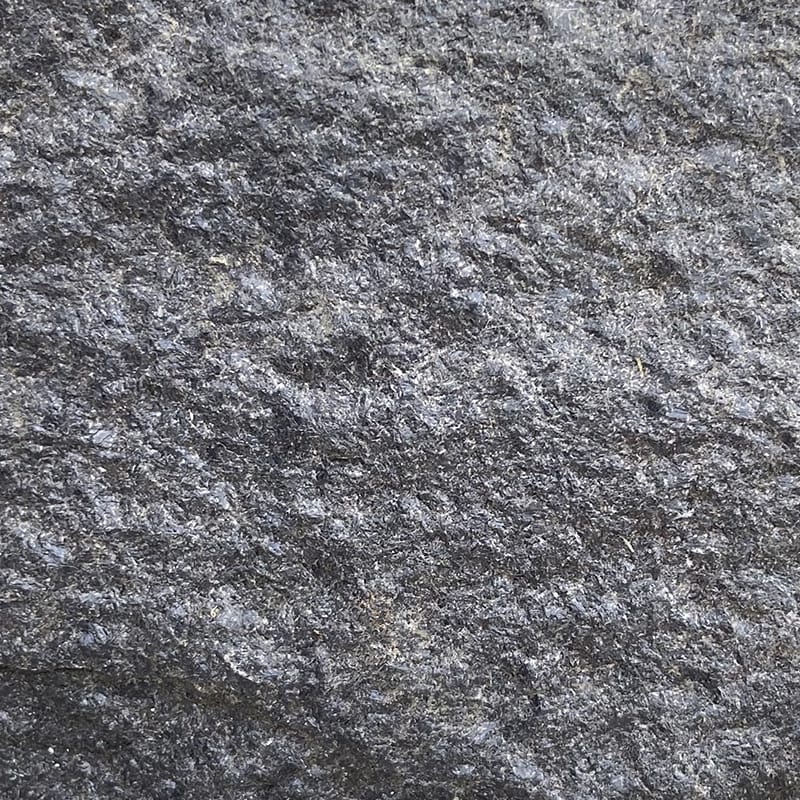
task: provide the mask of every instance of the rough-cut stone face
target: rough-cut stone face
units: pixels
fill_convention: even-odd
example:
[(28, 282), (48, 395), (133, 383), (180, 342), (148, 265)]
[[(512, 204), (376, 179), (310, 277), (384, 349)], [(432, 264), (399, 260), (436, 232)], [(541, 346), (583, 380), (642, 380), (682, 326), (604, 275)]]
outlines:
[(800, 354), (800, 12), (793, 2), (509, 2), (505, 0), (118, 2), (4, 0), (0, 16), (0, 796), (28, 800), (187, 798), (378, 800), (683, 798), (796, 800), (800, 795), (798, 557)]

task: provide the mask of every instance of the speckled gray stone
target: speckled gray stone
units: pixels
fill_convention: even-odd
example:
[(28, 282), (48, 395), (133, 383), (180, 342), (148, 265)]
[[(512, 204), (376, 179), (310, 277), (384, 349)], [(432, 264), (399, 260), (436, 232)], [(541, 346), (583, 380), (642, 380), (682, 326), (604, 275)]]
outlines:
[(5, 0), (0, 15), (0, 793), (10, 800), (189, 798), (260, 800), (607, 800), (612, 798), (796, 800), (800, 795), (800, 647), (798, 533), (800, 402), (799, 88), (800, 12), (794, 2), (585, 2), (264, 0), (102, 2)]

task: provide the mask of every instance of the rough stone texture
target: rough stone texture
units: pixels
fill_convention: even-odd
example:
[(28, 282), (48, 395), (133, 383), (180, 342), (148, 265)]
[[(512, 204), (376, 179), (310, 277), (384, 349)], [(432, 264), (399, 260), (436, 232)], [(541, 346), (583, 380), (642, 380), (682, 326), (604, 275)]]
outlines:
[(800, 407), (800, 167), (800, 8), (794, 2), (572, 2), (313, 0), (309, 2), (7, 0), (0, 4), (0, 471), (0, 794), (4, 798), (245, 798), (375, 800), (682, 798), (795, 800), (800, 794), (800, 646), (798, 531)]

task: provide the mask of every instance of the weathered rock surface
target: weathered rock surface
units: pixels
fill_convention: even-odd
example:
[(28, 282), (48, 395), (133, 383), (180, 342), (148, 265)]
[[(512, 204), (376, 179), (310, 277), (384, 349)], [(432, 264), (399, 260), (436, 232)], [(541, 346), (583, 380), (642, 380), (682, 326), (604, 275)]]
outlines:
[(800, 13), (794, 3), (409, 1), (6, 2), (0, 5), (0, 792), (3, 798), (528, 799), (684, 798), (793, 800), (800, 796), (799, 329)]

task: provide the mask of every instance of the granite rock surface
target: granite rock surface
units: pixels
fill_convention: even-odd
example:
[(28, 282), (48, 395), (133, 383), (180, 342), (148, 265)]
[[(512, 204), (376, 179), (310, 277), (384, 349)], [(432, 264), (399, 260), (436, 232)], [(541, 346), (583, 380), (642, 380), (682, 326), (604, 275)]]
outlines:
[(794, 2), (410, 0), (3, 1), (0, 16), (0, 796), (13, 800), (228, 798), (247, 800), (604, 800), (612, 798), (796, 800), (800, 795), (800, 562), (798, 558), (800, 399), (800, 11)]

